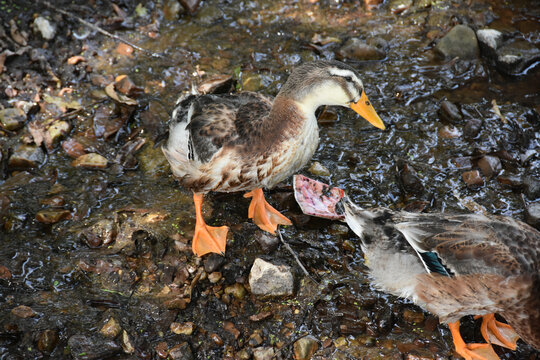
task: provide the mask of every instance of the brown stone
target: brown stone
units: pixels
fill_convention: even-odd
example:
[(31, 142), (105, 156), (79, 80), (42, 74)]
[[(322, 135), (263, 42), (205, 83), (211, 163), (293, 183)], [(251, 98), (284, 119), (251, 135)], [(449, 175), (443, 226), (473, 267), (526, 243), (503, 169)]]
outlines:
[(478, 166), (482, 172), (488, 179), (492, 177), (497, 175), (502, 169), (501, 161), (498, 157), (486, 155), (478, 160)]
[(14, 315), (21, 318), (28, 318), (37, 316), (37, 314), (33, 309), (29, 307), (24, 305), (20, 305), (12, 309), (11, 312)]
[(473, 188), (477, 187), (482, 186), (484, 185), (484, 181), (478, 170), (473, 170), (462, 173), (462, 177), (464, 181), (469, 188)]
[(40, 351), (49, 353), (53, 351), (59, 340), (58, 333), (54, 330), (47, 329), (42, 332), (39, 336), (37, 344), (38, 348)]
[(55, 223), (64, 220), (68, 219), (72, 216), (69, 210), (61, 209), (45, 209), (39, 211), (36, 215), (36, 220), (42, 223), (49, 224)]
[(188, 322), (182, 323), (173, 322), (170, 326), (171, 331), (176, 334), (188, 335), (192, 334), (195, 328), (195, 326), (193, 322)]

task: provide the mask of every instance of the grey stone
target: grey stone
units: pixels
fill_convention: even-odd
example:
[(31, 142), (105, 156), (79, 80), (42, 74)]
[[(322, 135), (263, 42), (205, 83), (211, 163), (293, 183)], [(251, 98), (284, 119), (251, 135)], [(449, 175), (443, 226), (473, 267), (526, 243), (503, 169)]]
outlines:
[(463, 130), (463, 135), (466, 137), (471, 139), (476, 138), (480, 131), (483, 123), (482, 119), (469, 119), (466, 124)]
[(465, 25), (457, 25), (449, 31), (438, 43), (435, 48), (436, 52), (445, 58), (451, 58), (458, 57), (464, 59), (473, 59), (478, 57), (479, 51), (478, 43), (475, 32), (472, 29)]
[(490, 53), (494, 54), (497, 49), (502, 45), (503, 41), (503, 33), (497, 30), (491, 29), (483, 29), (476, 32), (478, 42), (479, 42), (481, 50)]
[(540, 181), (538, 177), (532, 176), (528, 176), (524, 178), (523, 183), (525, 190), (525, 195), (531, 200), (535, 200), (539, 198), (540, 198)]
[(289, 296), (293, 294), (293, 290), (294, 282), (292, 273), (290, 267), (283, 265), (277, 266), (258, 257), (254, 262), (249, 277), (249, 283), (251, 288), (251, 292), (256, 295), (267, 296)]
[(308, 335), (296, 341), (293, 346), (294, 352), (294, 360), (310, 360), (313, 354), (317, 351), (318, 347), (318, 343), (317, 339), (312, 336)]
[(462, 120), (462, 116), (460, 111), (458, 107), (453, 103), (447, 100), (441, 101), (441, 105), (439, 110), (439, 114), (442, 119), (448, 121), (452, 123), (457, 123), (461, 121)]
[(181, 343), (175, 346), (171, 349), (169, 351), (169, 358), (173, 360), (193, 360), (193, 354), (191, 349), (188, 343), (186, 342)]
[(530, 225), (538, 229), (540, 229), (540, 203), (532, 203), (527, 206), (525, 212), (525, 221)]

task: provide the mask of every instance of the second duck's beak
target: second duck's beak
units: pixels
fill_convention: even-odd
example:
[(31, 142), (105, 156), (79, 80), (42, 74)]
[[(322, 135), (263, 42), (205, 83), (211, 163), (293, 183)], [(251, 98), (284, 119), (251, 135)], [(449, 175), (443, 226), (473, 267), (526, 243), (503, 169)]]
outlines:
[(351, 102), (350, 107), (370, 123), (374, 126), (380, 129), (385, 130), (385, 126), (368, 99), (366, 95), (365, 91), (363, 91), (360, 99), (357, 103)]

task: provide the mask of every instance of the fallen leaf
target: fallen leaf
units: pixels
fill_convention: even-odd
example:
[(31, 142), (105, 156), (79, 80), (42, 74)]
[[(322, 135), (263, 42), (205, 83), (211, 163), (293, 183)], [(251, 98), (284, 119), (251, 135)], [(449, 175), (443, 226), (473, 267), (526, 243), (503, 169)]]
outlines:
[(111, 83), (105, 87), (105, 90), (106, 94), (114, 100), (127, 105), (137, 105), (138, 103), (137, 101), (122, 94), (117, 93), (114, 87), (116, 85), (113, 83)]

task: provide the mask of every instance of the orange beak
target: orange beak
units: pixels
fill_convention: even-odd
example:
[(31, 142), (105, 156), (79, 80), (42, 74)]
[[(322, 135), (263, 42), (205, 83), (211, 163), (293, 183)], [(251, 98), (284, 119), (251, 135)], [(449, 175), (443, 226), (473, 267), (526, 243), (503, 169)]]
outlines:
[(357, 113), (365, 119), (374, 126), (380, 129), (385, 130), (385, 125), (377, 114), (375, 110), (372, 106), (366, 95), (365, 91), (363, 91), (360, 99), (357, 103), (351, 102), (350, 107)]

